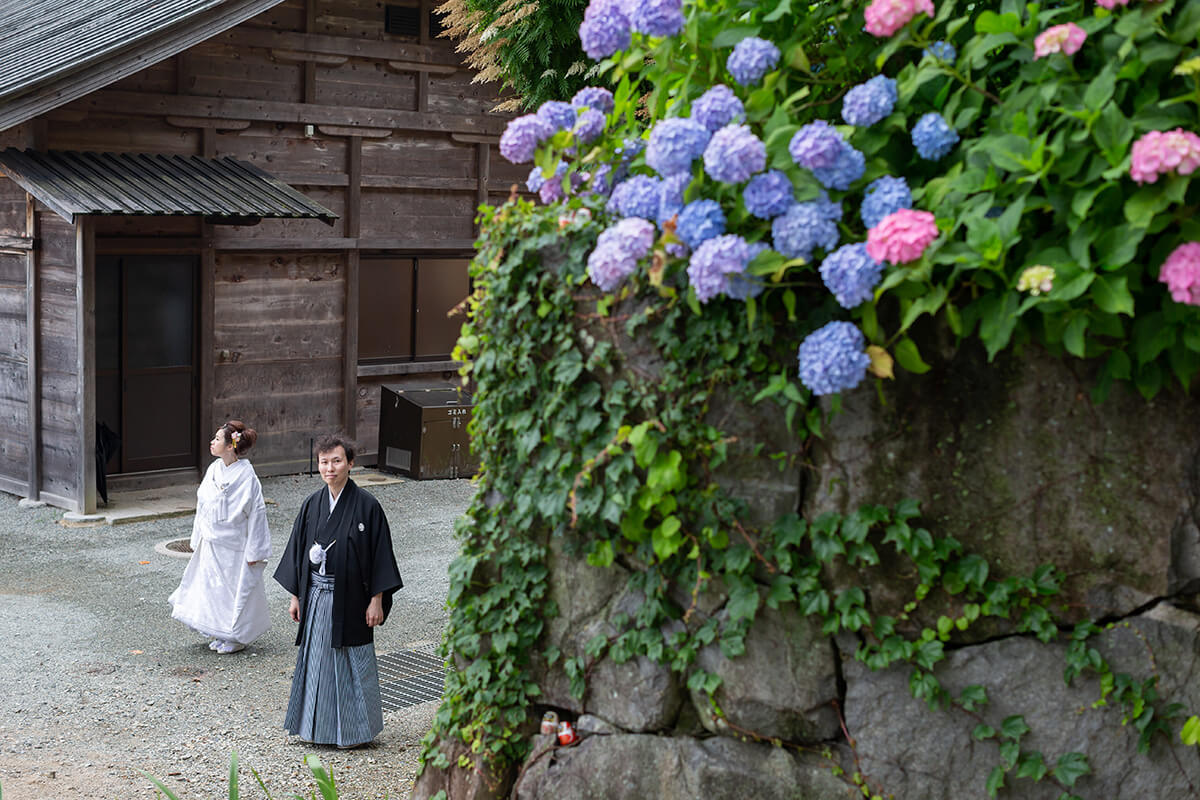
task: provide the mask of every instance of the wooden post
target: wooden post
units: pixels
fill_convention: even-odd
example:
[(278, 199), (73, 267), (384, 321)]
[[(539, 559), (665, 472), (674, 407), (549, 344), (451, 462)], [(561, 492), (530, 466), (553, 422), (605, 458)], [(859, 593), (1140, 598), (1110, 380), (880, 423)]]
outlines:
[[(490, 145), (485, 142), (478, 142), (476, 146), (477, 150), (477, 174), (478, 182), (477, 191), (476, 214), (473, 219), (478, 220), (478, 207), (484, 205), (488, 202), (488, 187), (490, 180)], [(477, 222), (473, 222), (473, 232), (477, 237), (479, 233), (479, 227)]]
[(80, 427), (78, 439), (79, 461), (75, 476), (78, 483), (75, 496), (81, 513), (94, 514), (97, 507), (96, 471), (95, 360), (95, 240), (92, 218), (81, 214), (76, 221), (76, 276), (77, 386), (77, 405), (75, 417)]
[[(317, 98), (316, 87), (316, 61), (309, 59), (303, 63), (303, 103), (315, 103)], [(317, 13), (316, 0), (305, 0), (305, 34), (311, 34), (315, 33)]]
[[(215, 393), (214, 358), (215, 272), (215, 254), (211, 224), (201, 223), (201, 255), (199, 285), (199, 349), (198, 358), (199, 380), (199, 397), (197, 443), (198, 462), (203, 465), (207, 442), (216, 426), (213, 416), (213, 398)], [(202, 157), (216, 158), (215, 131), (205, 127), (202, 131)]]
[(38, 257), (36, 203), (32, 195), (26, 194), (26, 235), (34, 245), (26, 254), (26, 297), (28, 412), (27, 432), (29, 447), (28, 497), (32, 500), (40, 499), (41, 473), (41, 407), (39, 351), (40, 305), (37, 261)]
[(348, 178), (344, 224), (344, 237), (355, 242), (354, 248), (345, 251), (345, 287), (344, 392), (343, 428), (352, 440), (356, 435), (357, 405), (358, 318), (359, 312), (359, 250), (357, 245), (361, 224), (362, 144), (362, 137), (350, 136), (347, 140), (347, 174)]

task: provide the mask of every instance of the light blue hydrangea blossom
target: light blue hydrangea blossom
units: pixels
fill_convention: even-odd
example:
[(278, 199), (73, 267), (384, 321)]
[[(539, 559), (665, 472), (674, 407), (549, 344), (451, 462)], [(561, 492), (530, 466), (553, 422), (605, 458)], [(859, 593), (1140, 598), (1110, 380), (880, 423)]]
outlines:
[(825, 120), (817, 120), (801, 127), (793, 136), (789, 143), (788, 150), (794, 162), (800, 166), (810, 170), (834, 166), (844, 145), (844, 141), (839, 133)]
[(700, 199), (687, 204), (679, 213), (676, 223), (676, 235), (693, 251), (706, 241), (724, 233), (726, 220), (719, 203), (710, 199)]
[[(741, 272), (729, 274), (729, 283), (726, 289), (726, 294), (734, 299), (745, 300), (752, 297), (756, 297), (763, 292), (765, 287), (763, 283), (758, 277)], [(747, 265), (762, 252), (770, 249), (766, 244), (759, 242), (749, 244), (749, 257), (747, 261)]]
[(662, 37), (673, 36), (683, 28), (684, 18), (682, 11), (682, 0), (639, 0), (632, 15), (632, 22), (634, 30), (645, 35)]
[(843, 245), (825, 258), (819, 269), (823, 282), (843, 308), (850, 309), (873, 298), (875, 286), (879, 283), (884, 266), (873, 259), (867, 252), (865, 242)]
[(626, 7), (622, 0), (592, 0), (585, 11), (584, 19), (580, 26), (579, 33), (582, 47), (588, 57), (594, 60), (601, 60), (620, 50), (626, 49), (630, 46), (632, 24)]
[(771, 219), (785, 212), (794, 201), (792, 183), (786, 174), (779, 170), (771, 170), (765, 173), (754, 176), (747, 184), (743, 192), (743, 202), (748, 212), (754, 216), (764, 219)]
[(588, 258), (588, 274), (593, 283), (605, 291), (612, 291), (636, 270), (637, 260), (646, 255), (654, 241), (654, 225), (646, 220), (632, 217), (620, 221), (600, 234), (595, 248)]
[(646, 175), (635, 175), (615, 186), (606, 208), (622, 217), (638, 217), (653, 219), (657, 217), (661, 179)]
[(678, 173), (663, 179), (660, 186), (659, 205), (656, 219), (660, 227), (681, 211), (683, 207), (683, 194), (692, 178), (691, 173)]
[(691, 109), (691, 118), (705, 126), (710, 132), (714, 132), (731, 123), (744, 121), (745, 111), (742, 101), (725, 84), (718, 84), (711, 87), (694, 102)]
[(913, 199), (911, 191), (905, 179), (886, 175), (874, 181), (866, 187), (860, 210), (861, 219), (867, 229), (874, 228), (885, 217), (899, 210), (912, 208)]
[(843, 99), (842, 118), (849, 124), (861, 127), (868, 127), (885, 118), (892, 113), (898, 97), (896, 81), (883, 75), (877, 75), (869, 80), (850, 89)]
[(721, 294), (727, 292), (731, 275), (743, 273), (751, 258), (751, 248), (741, 236), (728, 234), (709, 239), (702, 243), (691, 256), (687, 269), (688, 281), (700, 302), (704, 303)]
[(526, 186), (529, 192), (538, 192), (541, 187), (545, 182), (545, 178), (543, 175), (543, 170), (536, 166), (531, 169), (526, 181)]
[(955, 130), (948, 125), (941, 115), (935, 112), (929, 112), (920, 118), (913, 128), (911, 134), (912, 142), (921, 158), (933, 161), (939, 160), (950, 152), (959, 140), (959, 136)]
[(606, 123), (606, 118), (604, 114), (596, 109), (586, 108), (580, 114), (573, 128), (576, 138), (582, 144), (590, 143), (600, 137), (604, 131)]
[(606, 115), (612, 112), (615, 106), (614, 96), (610, 90), (602, 87), (586, 87), (576, 92), (571, 101), (571, 105), (578, 110), (589, 108), (597, 110)]
[(852, 389), (860, 383), (870, 365), (870, 358), (865, 351), (865, 340), (861, 332), (851, 322), (835, 321), (827, 324), (805, 338), (798, 350), (799, 377), (802, 383), (815, 395), (829, 395)]
[(546, 101), (538, 109), (536, 113), (538, 118), (555, 130), (569, 130), (576, 124), (577, 112), (569, 103), (561, 101)]
[(775, 250), (790, 258), (801, 258), (811, 261), (813, 250), (819, 248), (829, 252), (838, 244), (839, 234), (836, 222), (842, 217), (841, 203), (831, 203), (825, 195), (814, 201), (795, 203), (782, 215), (775, 218), (772, 223), (772, 238)]
[(698, 122), (687, 118), (667, 118), (659, 121), (651, 131), (645, 158), (647, 165), (664, 176), (690, 171), (693, 161), (703, 154), (710, 138), (710, 131)]
[(774, 68), (780, 57), (780, 51), (772, 42), (756, 37), (748, 37), (738, 42), (726, 61), (726, 67), (737, 83), (746, 86), (757, 84), (765, 74)]
[(940, 40), (933, 43), (923, 51), (923, 53), (952, 66), (956, 60), (957, 56), (956, 48), (950, 43), (944, 40)]
[(501, 153), (506, 159), (515, 164), (525, 163), (533, 159), (538, 145), (552, 135), (555, 130), (533, 114), (527, 114), (510, 121), (500, 138), (499, 147)]
[(705, 171), (712, 179), (728, 183), (740, 183), (746, 181), (755, 173), (763, 170), (766, 164), (766, 146), (746, 125), (730, 124), (714, 133), (703, 153)]

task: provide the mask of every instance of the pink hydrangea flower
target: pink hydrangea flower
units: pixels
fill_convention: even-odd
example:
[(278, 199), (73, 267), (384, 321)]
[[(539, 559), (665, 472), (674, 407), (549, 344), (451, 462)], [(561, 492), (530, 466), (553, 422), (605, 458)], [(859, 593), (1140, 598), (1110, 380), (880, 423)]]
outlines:
[(1156, 182), (1159, 176), (1174, 171), (1180, 175), (1189, 175), (1200, 166), (1200, 135), (1178, 128), (1169, 132), (1150, 131), (1133, 144), (1130, 171), (1131, 177), (1139, 184)]
[(865, 11), (866, 31), (877, 37), (889, 37), (906, 25), (917, 13), (924, 13), (931, 17), (936, 14), (931, 0), (873, 0)]
[(896, 264), (906, 263), (917, 260), (925, 250), (938, 236), (938, 231), (933, 213), (909, 209), (901, 209), (885, 217), (874, 227), (868, 231), (867, 252), (875, 261)]
[(1123, 6), (1128, 4), (1129, 0), (1096, 0), (1096, 4), (1110, 10), (1119, 5)]
[(1200, 306), (1200, 242), (1190, 242), (1179, 246), (1168, 257), (1161, 268), (1159, 280), (1167, 285), (1173, 299), (1177, 302), (1196, 306)]
[(1065, 23), (1048, 28), (1035, 38), (1035, 60), (1060, 52), (1068, 56), (1072, 55), (1078, 51), (1087, 37), (1086, 32), (1075, 23)]

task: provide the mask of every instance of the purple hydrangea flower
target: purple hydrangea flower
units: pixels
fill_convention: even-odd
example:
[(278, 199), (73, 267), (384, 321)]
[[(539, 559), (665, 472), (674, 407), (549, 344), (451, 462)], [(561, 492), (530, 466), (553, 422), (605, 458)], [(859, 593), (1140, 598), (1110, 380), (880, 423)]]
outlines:
[(772, 42), (756, 37), (748, 37), (738, 42), (727, 59), (726, 67), (737, 83), (746, 86), (757, 84), (767, 72), (774, 68), (780, 57), (780, 50)]
[(607, 206), (608, 210), (624, 217), (640, 217), (650, 219), (656, 218), (659, 204), (660, 179), (646, 175), (635, 175), (614, 187)]
[(842, 148), (833, 164), (828, 167), (816, 168), (811, 171), (820, 184), (826, 188), (841, 191), (848, 190), (851, 184), (861, 178), (865, 170), (865, 158), (862, 153), (847, 143), (843, 143)]
[(766, 149), (764, 143), (745, 125), (730, 124), (713, 134), (703, 154), (705, 172), (713, 179), (728, 183), (740, 183), (746, 181), (755, 173), (763, 170), (766, 164)]
[(577, 140), (584, 144), (592, 142), (603, 133), (606, 123), (606, 116), (596, 109), (588, 108), (583, 110), (574, 126), (574, 130)]
[(793, 136), (789, 143), (788, 150), (795, 163), (810, 170), (832, 166), (837, 160), (845, 143), (839, 133), (824, 120), (817, 120), (803, 126)]
[(939, 160), (950, 152), (959, 140), (959, 136), (955, 130), (949, 126), (937, 112), (929, 112), (920, 118), (912, 130), (911, 134), (912, 142), (921, 158), (933, 161)]
[(694, 250), (706, 241), (724, 233), (726, 220), (719, 203), (710, 199), (700, 199), (687, 204), (679, 213), (676, 224), (676, 234), (690, 248)]
[(644, 139), (631, 137), (623, 139), (622, 146), (615, 149), (615, 153), (620, 156), (623, 162), (627, 163), (641, 153), (644, 148), (646, 143)]
[(554, 129), (532, 113), (511, 120), (500, 138), (499, 147), (501, 153), (506, 159), (515, 164), (525, 163), (533, 158), (538, 145), (553, 134)]
[(608, 164), (600, 164), (591, 175), (590, 192), (602, 196), (608, 196), (611, 191), (612, 166)]
[(640, 0), (632, 15), (633, 28), (638, 32), (651, 36), (665, 37), (675, 35), (683, 28), (684, 18), (681, 7), (683, 0)]
[(683, 194), (692, 179), (691, 173), (677, 173), (661, 180), (657, 221), (661, 227), (683, 209)]
[(874, 287), (878, 284), (883, 270), (883, 265), (873, 259), (867, 252), (865, 243), (855, 243), (842, 246), (825, 258), (820, 267), (820, 273), (823, 281), (841, 306), (848, 309), (853, 308), (861, 303), (872, 299)]
[(631, 20), (624, 3), (619, 0), (592, 0), (585, 12), (584, 19), (580, 26), (579, 33), (582, 46), (586, 54), (593, 60), (599, 60), (607, 57), (618, 51), (628, 48), (631, 42)]
[(784, 213), (794, 201), (792, 183), (784, 172), (777, 170), (771, 170), (765, 173), (754, 176), (747, 184), (743, 192), (743, 201), (748, 213), (763, 219), (770, 219)]
[[(729, 274), (729, 283), (726, 289), (726, 294), (735, 299), (744, 300), (761, 295), (765, 287), (759, 277), (743, 273)], [(749, 244), (749, 257), (747, 261), (747, 265), (763, 251), (769, 250), (768, 245), (759, 242)]]
[(531, 192), (538, 192), (546, 180), (540, 167), (536, 166), (531, 169), (526, 182), (527, 189)]
[(798, 350), (799, 377), (802, 383), (815, 395), (828, 395), (851, 389), (860, 383), (870, 365), (870, 358), (865, 351), (865, 340), (861, 332), (851, 322), (835, 321), (827, 324), (805, 338)]
[(840, 215), (840, 206), (818, 200), (802, 203), (795, 203), (782, 215), (775, 218), (772, 224), (772, 234), (775, 250), (790, 258), (802, 258), (810, 262), (814, 248), (819, 247), (829, 252), (837, 245), (839, 237), (835, 214)]
[(898, 97), (896, 81), (883, 75), (877, 75), (869, 80), (850, 89), (843, 99), (842, 118), (849, 124), (861, 127), (867, 127), (876, 123), (891, 114)]
[(548, 205), (562, 199), (564, 195), (562, 185), (562, 180), (557, 176), (544, 182), (538, 190), (539, 197), (543, 203)]
[(704, 303), (728, 290), (730, 275), (743, 273), (751, 258), (751, 250), (748, 244), (740, 235), (728, 234), (709, 239), (701, 244), (691, 256), (687, 269), (688, 280), (700, 302)]
[(560, 101), (546, 101), (537, 110), (537, 117), (556, 131), (561, 130), (569, 130), (575, 125), (577, 116), (576, 110), (568, 103)]
[(913, 201), (912, 194), (905, 179), (891, 176), (884, 176), (866, 186), (860, 212), (863, 223), (868, 229), (873, 228), (885, 217), (901, 209), (911, 209)]
[(571, 105), (577, 109), (592, 108), (606, 115), (614, 109), (615, 102), (612, 92), (602, 87), (586, 87), (576, 92), (571, 101)]
[(923, 53), (952, 66), (956, 60), (957, 56), (956, 48), (950, 43), (944, 40), (940, 40), (932, 43)]
[(741, 100), (726, 85), (718, 84), (711, 87), (694, 102), (691, 109), (691, 117), (711, 131), (716, 131), (730, 123), (743, 121), (745, 114), (744, 107)]
[(597, 246), (589, 256), (588, 271), (590, 279), (604, 291), (612, 291), (635, 271), (638, 259), (646, 255), (654, 241), (654, 225), (646, 220), (637, 218), (625, 218), (601, 233), (597, 241)]
[(677, 173), (690, 171), (693, 161), (703, 154), (710, 138), (710, 132), (700, 123), (688, 118), (668, 118), (659, 121), (652, 129), (646, 151), (646, 163), (662, 175), (667, 176)]

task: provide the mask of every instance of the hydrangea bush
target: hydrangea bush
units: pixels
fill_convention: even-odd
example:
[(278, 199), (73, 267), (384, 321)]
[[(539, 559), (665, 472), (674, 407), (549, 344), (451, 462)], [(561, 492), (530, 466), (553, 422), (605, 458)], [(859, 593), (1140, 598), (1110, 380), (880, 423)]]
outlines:
[[(700, 305), (717, 300), (746, 303), (749, 318), (764, 308), (782, 310), (813, 332), (834, 318), (857, 324), (866, 342), (891, 354), (901, 367), (918, 373), (928, 369), (909, 331), (926, 315), (961, 337), (979, 337), (990, 355), (1032, 339), (1079, 357), (1104, 359), (1099, 397), (1115, 379), (1129, 379), (1149, 398), (1172, 376), (1188, 386), (1200, 369), (1200, 314), (1191, 310), (1200, 223), (1193, 212), (1200, 197), (1190, 178), (1200, 164), (1200, 63), (1196, 49), (1200, 4), (1193, 2), (1067, 3), (1052, 9), (1006, 2), (963, 3), (896, 0), (819, 5), (802, 13), (785, 4), (637, 4), (593, 0), (579, 35), (615, 91), (586, 89), (603, 102), (545, 103), (536, 113), (514, 120), (500, 142), (503, 155), (522, 164), (535, 158), (543, 179), (562, 185), (549, 192), (531, 175), (543, 198), (580, 205), (591, 195), (611, 196), (595, 224), (605, 227), (628, 215), (657, 222), (655, 245), (613, 290), (649, 287), (649, 265), (657, 258), (665, 265), (653, 288)], [(728, 267), (740, 258), (713, 261), (704, 241), (730, 235), (759, 252), (739, 274), (764, 291), (731, 296)], [(607, 114), (605, 131), (566, 114), (572, 108)], [(886, 357), (867, 369), (889, 375), (892, 363)], [(630, 141), (649, 145), (632, 158)], [(1039, 281), (1021, 280), (1035, 266)]]

